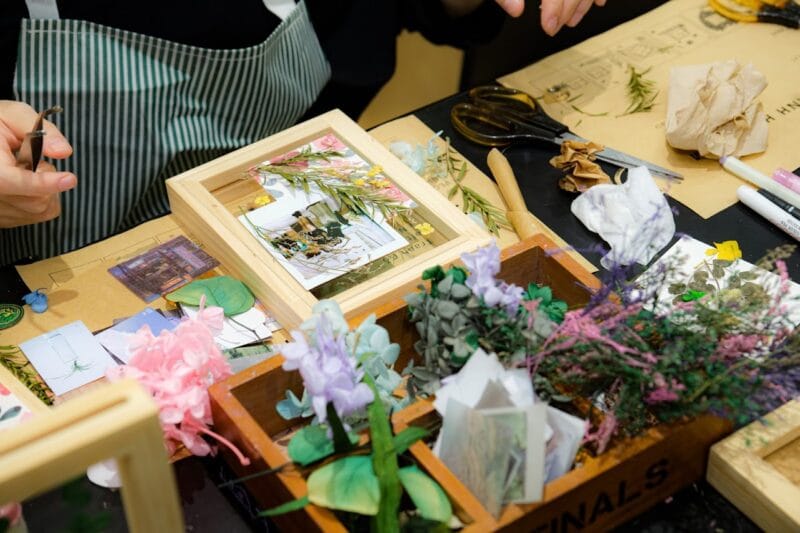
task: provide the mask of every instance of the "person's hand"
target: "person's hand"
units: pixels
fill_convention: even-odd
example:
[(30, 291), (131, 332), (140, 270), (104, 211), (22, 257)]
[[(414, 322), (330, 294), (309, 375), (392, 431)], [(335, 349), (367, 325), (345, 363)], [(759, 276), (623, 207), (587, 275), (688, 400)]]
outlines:
[[(593, 5), (604, 6), (607, 0), (541, 0), (541, 10), (540, 14), (541, 26), (548, 35), (553, 36), (565, 25), (575, 28)], [(495, 0), (510, 16), (517, 17), (521, 15), (525, 6), (525, 0)]]
[[(26, 134), (31, 131), (39, 114), (27, 104), (13, 101), (0, 100), (0, 229), (42, 222), (57, 217), (61, 212), (59, 194), (76, 186), (78, 180), (74, 174), (66, 172), (56, 172), (52, 165), (44, 161), (39, 164), (36, 173), (17, 167), (15, 152), (19, 149)], [(72, 148), (66, 139), (51, 122), (44, 120), (43, 125), (46, 132), (43, 141), (43, 156), (59, 159), (69, 157), (72, 153)]]

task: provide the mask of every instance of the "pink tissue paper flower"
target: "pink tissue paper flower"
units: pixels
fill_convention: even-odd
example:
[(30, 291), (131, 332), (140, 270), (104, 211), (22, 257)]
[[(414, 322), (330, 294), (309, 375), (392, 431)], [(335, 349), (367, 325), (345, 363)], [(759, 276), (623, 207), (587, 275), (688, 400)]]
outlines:
[(249, 464), (249, 460), (231, 443), (208, 428), (213, 423), (208, 390), (210, 385), (231, 375), (230, 367), (214, 341), (213, 333), (221, 331), (224, 311), (218, 307), (203, 308), (206, 299), (202, 299), (199, 312), (196, 317), (183, 320), (174, 331), (162, 331), (156, 338), (147, 326), (142, 327), (133, 337), (129, 346), (131, 356), (129, 364), (107, 370), (107, 378), (111, 381), (127, 378), (134, 378), (149, 391), (159, 406), (159, 416), (167, 448), (172, 455), (180, 442), (194, 455), (203, 456), (212, 453), (212, 448), (201, 436), (206, 435), (229, 447), (237, 456), (243, 465)]

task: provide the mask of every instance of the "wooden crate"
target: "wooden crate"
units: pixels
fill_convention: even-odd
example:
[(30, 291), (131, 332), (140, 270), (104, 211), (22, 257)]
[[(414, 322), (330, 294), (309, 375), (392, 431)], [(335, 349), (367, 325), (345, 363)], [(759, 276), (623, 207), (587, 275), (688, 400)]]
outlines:
[(311, 315), (312, 306), (318, 301), (312, 292), (304, 288), (235, 216), (243, 205), (266, 193), (253, 179), (243, 179), (249, 168), (332, 133), (366, 162), (380, 166), (383, 174), (418, 205), (414, 210), (436, 230), (429, 236), (395, 253), (396, 263), (387, 270), (372, 276), (334, 296), (348, 318), (365, 312), (381, 302), (388, 302), (413, 290), (423, 270), (430, 264), (451, 264), (463, 253), (489, 243), (490, 236), (430, 185), (340, 111), (336, 110), (302, 123), (249, 146), (188, 171), (166, 181), (172, 212), (186, 231), (201, 241), (232, 275), (242, 280), (273, 313), (284, 328), (294, 328)]
[[(702, 417), (686, 423), (654, 428), (640, 437), (621, 441), (601, 456), (587, 460), (583, 466), (545, 486), (543, 503), (507, 506), (498, 521), (489, 514), (472, 494), (432, 453), (424, 443), (418, 442), (409, 449), (420, 466), (439, 482), (449, 496), (457, 515), (468, 524), (468, 531), (510, 530), (533, 531), (558, 531), (581, 527), (597, 530), (607, 529), (632, 517), (702, 476), (709, 446), (728, 431), (728, 424), (713, 417)], [(241, 447), (249, 457), (256, 459), (250, 468), (242, 468), (231, 454), (225, 454), (226, 460), (240, 476), (286, 463), (289, 457), (270, 437), (288, 428), (290, 423), (279, 418), (274, 407), (288, 386), (297, 393), (303, 389), (298, 372), (286, 373), (279, 370), (282, 358), (276, 357), (213, 386), (210, 391), (215, 423), (218, 431)], [(565, 300), (570, 307), (580, 307), (588, 301), (589, 289), (599, 285), (599, 281), (564, 254), (550, 255), (557, 249), (551, 240), (539, 235), (504, 250), (499, 278), (519, 285), (536, 282), (551, 286), (556, 297)], [(253, 479), (247, 486), (265, 509), (306, 494), (305, 484), (301, 474), (289, 473)], [(407, 308), (401, 300), (377, 308), (378, 322), (388, 329), (392, 341), (400, 343), (402, 353), (395, 367), (403, 368), (410, 357), (414, 357), (415, 328), (407, 319)], [(279, 517), (279, 526), (288, 530), (343, 530), (331, 512), (309, 505), (306, 510)], [(394, 415), (393, 422), (396, 432), (411, 425), (429, 425), (438, 416), (429, 400), (421, 400)], [(351, 323), (356, 324), (364, 317), (356, 317)]]
[(765, 417), (743, 428), (711, 448), (706, 479), (721, 493), (762, 528), (767, 531), (800, 531), (800, 401), (794, 400), (780, 407)]

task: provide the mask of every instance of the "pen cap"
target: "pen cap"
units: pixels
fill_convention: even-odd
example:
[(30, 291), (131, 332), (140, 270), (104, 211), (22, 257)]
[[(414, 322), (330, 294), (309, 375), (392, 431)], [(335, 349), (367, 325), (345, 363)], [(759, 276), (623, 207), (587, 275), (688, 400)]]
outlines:
[(779, 168), (773, 173), (772, 178), (777, 182), (795, 192), (800, 194), (800, 177), (793, 173), (785, 169)]

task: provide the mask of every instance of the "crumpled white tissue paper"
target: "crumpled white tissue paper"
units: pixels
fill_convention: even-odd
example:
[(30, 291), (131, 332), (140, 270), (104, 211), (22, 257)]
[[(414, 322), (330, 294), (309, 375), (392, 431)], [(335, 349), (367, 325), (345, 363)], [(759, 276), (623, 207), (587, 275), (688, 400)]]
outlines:
[(612, 250), (601, 259), (602, 266), (608, 270), (615, 265), (629, 265), (635, 262), (645, 265), (672, 240), (675, 232), (675, 225), (673, 215), (665, 197), (655, 183), (647, 168), (643, 166), (631, 169), (627, 173), (627, 181), (621, 185), (602, 184), (592, 187), (573, 201), (571, 211), (588, 229), (600, 235), (609, 245)]

